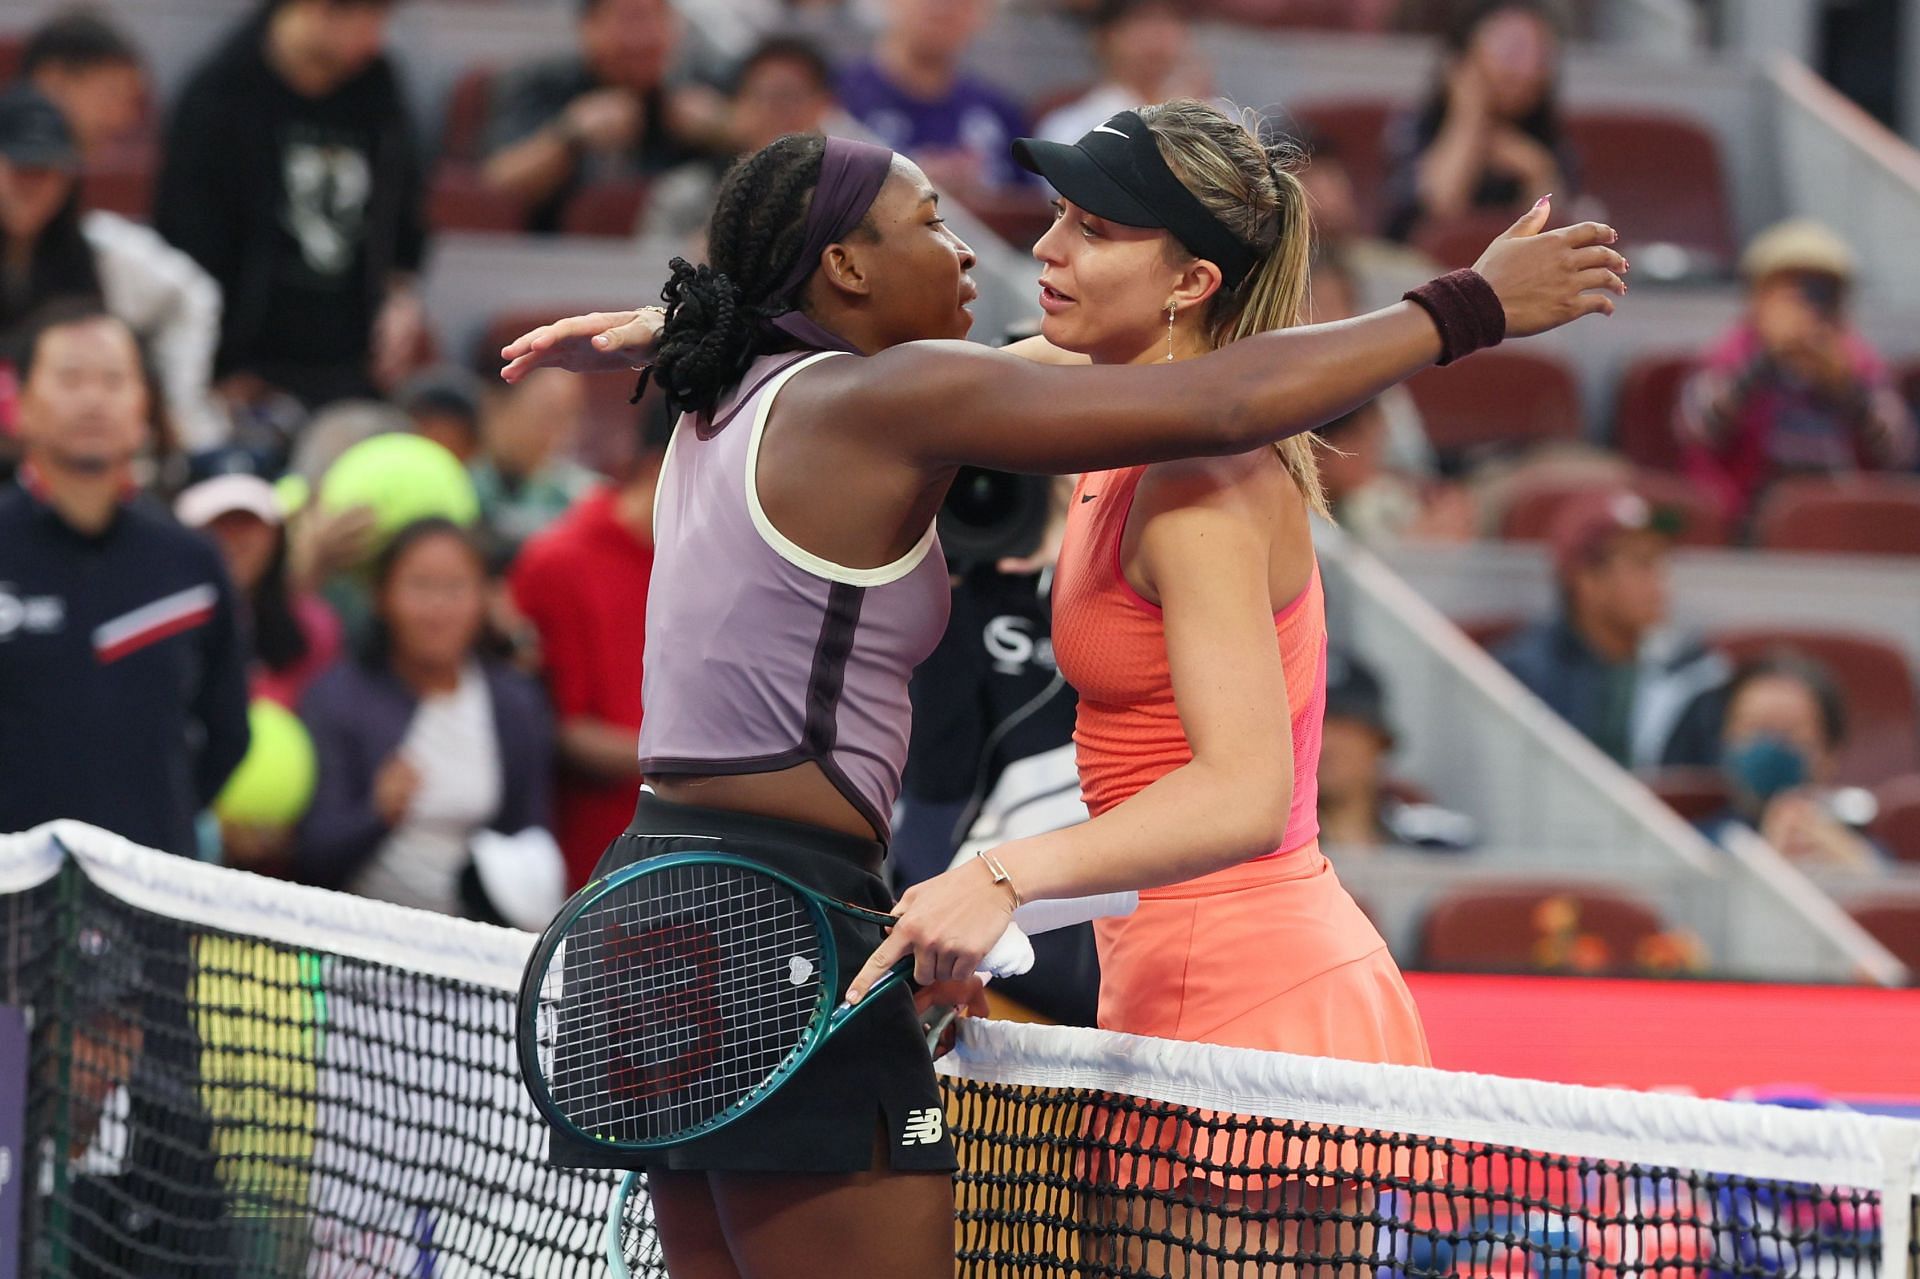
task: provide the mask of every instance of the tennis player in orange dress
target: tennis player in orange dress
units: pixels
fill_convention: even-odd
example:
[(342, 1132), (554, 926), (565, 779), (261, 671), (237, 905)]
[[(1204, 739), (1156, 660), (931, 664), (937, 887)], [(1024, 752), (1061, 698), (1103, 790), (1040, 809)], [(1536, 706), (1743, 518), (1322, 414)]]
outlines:
[[(1102, 973), (1099, 1024), (1134, 1034), (1375, 1062), (1430, 1063), (1419, 1015), (1385, 943), (1337, 879), (1317, 845), (1316, 778), (1326, 680), (1327, 621), (1308, 515), (1326, 510), (1310, 436), (1247, 453), (1089, 473), (1078, 481), (1054, 586), (1054, 638), (1060, 669), (1080, 694), (1075, 743), (1089, 822), (995, 848), (996, 868), (1024, 899), (1140, 889), (1137, 913), (1096, 923)], [(1302, 319), (1308, 286), (1309, 218), (1299, 181), (1242, 124), (1201, 103), (1178, 102), (1122, 113), (1072, 146), (1023, 141), (1015, 153), (1060, 192), (1058, 221), (1033, 250), (1043, 264), (1044, 342), (1021, 353), (1048, 359), (1072, 351), (1101, 364), (1175, 362)], [(1161, 1229), (1121, 1231), (1150, 1254), (1114, 1259), (1149, 1273), (1211, 1273), (1197, 1259), (1211, 1250), (1277, 1255), (1326, 1275), (1358, 1267), (1373, 1241), (1353, 1224), (1383, 1168), (1378, 1150), (1328, 1133), (1318, 1143), (1272, 1137), (1264, 1150), (1212, 1128), (1197, 1111), (1188, 1123), (1153, 1123), (1153, 1134), (1101, 1131), (1093, 1145), (1130, 1147), (1098, 1174), (1108, 1208)], [(993, 924), (978, 891), (988, 877), (966, 865), (907, 890), (894, 934), (852, 984), (857, 992), (909, 950), (937, 978), (963, 976)], [(1624, 260), (1605, 247), (1593, 255), (1594, 287), (1620, 291)], [(1548, 215), (1544, 199), (1512, 232), (1537, 233)], [(1153, 1236), (1193, 1239), (1183, 1262)]]

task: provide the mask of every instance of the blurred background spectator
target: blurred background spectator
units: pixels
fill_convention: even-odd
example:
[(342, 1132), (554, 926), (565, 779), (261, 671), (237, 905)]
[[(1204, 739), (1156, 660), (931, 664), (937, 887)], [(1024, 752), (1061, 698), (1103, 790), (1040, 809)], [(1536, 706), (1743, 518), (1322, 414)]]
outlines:
[(522, 550), (511, 573), (512, 601), (535, 630), (544, 679), (555, 712), (558, 770), (554, 799), (555, 832), (566, 859), (570, 891), (584, 884), (607, 847), (632, 819), (640, 778), (638, 746), (647, 596), (653, 556), (652, 515), (659, 468), (673, 422), (657, 402), (643, 418), (642, 440), (624, 477), (587, 495)]
[(1701, 823), (1704, 831), (1718, 841), (1733, 824), (1758, 832), (1772, 846), (1796, 861), (1845, 870), (1873, 870), (1881, 864), (1882, 852), (1854, 826), (1872, 815), (1871, 805), (1861, 811), (1858, 791), (1834, 791), (1835, 752), (1847, 736), (1847, 707), (1842, 693), (1829, 670), (1805, 656), (1784, 649), (1743, 665), (1728, 685), (1720, 761), (1733, 798), (1728, 810)]
[(221, 298), (218, 286), (191, 258), (167, 245), (154, 231), (107, 210), (81, 210), (80, 151), (60, 109), (37, 89), (23, 84), (0, 93), (0, 237), (4, 238), (5, 264), (0, 286), (0, 331), (16, 330), (34, 311), (52, 300), (75, 296), (98, 298), (145, 343), (156, 367), (171, 428), (184, 448), (207, 448), (224, 441), (229, 429), (225, 413), (209, 396), (214, 354), (221, 335)]
[(226, 304), (216, 373), (229, 403), (247, 406), (276, 389), (290, 393), (310, 407), (396, 385), (417, 360), (427, 332), (414, 278), (424, 254), (419, 163), (399, 79), (383, 50), (394, 0), (270, 0), (260, 12), (242, 22), (194, 73), (173, 110), (154, 212), (156, 228), (219, 281)]
[(214, 549), (138, 499), (132, 468), (149, 430), (148, 391), (135, 338), (124, 323), (80, 301), (44, 312), (22, 344), (19, 421), (24, 463), (21, 485), (0, 493), (0, 767), (0, 829), (16, 831), (64, 816), (88, 821), (150, 847), (193, 856), (196, 815), (211, 802), (247, 749), (246, 657), (232, 587)]
[(1180, 97), (1206, 98), (1212, 92), (1211, 77), (1191, 40), (1186, 12), (1172, 0), (1100, 0), (1089, 17), (1094, 52), (1100, 67), (1100, 81), (1080, 96), (1052, 110), (1039, 121), (1037, 136), (1069, 144), (1119, 112)]
[(1540, 196), (1556, 193), (1564, 209), (1572, 200), (1576, 165), (1562, 135), (1557, 97), (1560, 65), (1560, 35), (1545, 7), (1530, 0), (1494, 0), (1469, 6), (1448, 27), (1436, 82), (1424, 106), (1397, 121), (1388, 140), (1389, 166), (1385, 233), (1395, 240), (1411, 240), (1426, 222), (1441, 223), (1481, 211), (1510, 220)]
[(479, 504), (481, 519), (492, 540), (492, 551), (504, 561), (509, 560), (522, 543), (548, 526), (597, 485), (597, 476), (569, 455), (579, 436), (586, 395), (580, 378), (557, 370), (541, 370), (512, 386), (497, 383), (483, 395), (479, 447), (468, 468)]
[(1010, 142), (1029, 131), (1025, 112), (1004, 89), (964, 68), (964, 56), (993, 13), (993, 0), (883, 0), (885, 20), (870, 57), (854, 63), (842, 73), (839, 96), (847, 111), (889, 146), (912, 157), (938, 187), (965, 202), (1028, 184), (1010, 156)]
[(293, 710), (313, 680), (339, 657), (342, 641), (340, 621), (320, 597), (300, 588), (291, 567), (287, 519), (281, 496), (270, 483), (242, 468), (210, 475), (184, 490), (175, 501), (174, 513), (184, 527), (204, 531), (218, 547), (235, 589), (250, 648), (250, 694)]
[(1386, 766), (1397, 737), (1387, 712), (1385, 692), (1374, 670), (1352, 655), (1330, 651), (1318, 780), (1320, 839), (1335, 859), (1390, 845), (1445, 852), (1469, 849), (1479, 837), (1471, 819), (1424, 800), (1390, 777)]
[(553, 727), (543, 698), (534, 683), (486, 653), (486, 563), (474, 539), (450, 521), (425, 519), (402, 530), (383, 551), (372, 578), (377, 626), (363, 650), (342, 660), (314, 683), (299, 706), (318, 755), (318, 779), (313, 805), (298, 830), (293, 872), (300, 880), (441, 913), (467, 914), (461, 884), (473, 861), (473, 841), (484, 830), (511, 836), (547, 824)]
[(1599, 489), (1575, 496), (1565, 504), (1551, 528), (1551, 546), (1560, 601), (1556, 615), (1527, 627), (1500, 647), (1495, 655), (1518, 680), (1621, 766), (1710, 764), (1717, 756), (1711, 725), (1700, 725), (1695, 702), (1724, 683), (1728, 672), (1724, 659), (1694, 641), (1676, 637), (1666, 630), (1670, 615), (1668, 560), (1676, 516), (1623, 489)]
[(54, 103), (69, 123), (84, 161), (92, 166), (110, 157), (117, 148), (138, 143), (147, 108), (148, 84), (139, 51), (123, 32), (96, 13), (84, 10), (56, 15), (30, 35), (21, 53), (20, 76)]
[(1740, 321), (1711, 347), (1681, 397), (1675, 428), (1684, 446), (1688, 474), (1734, 523), (1744, 525), (1767, 486), (1780, 478), (1798, 474), (1844, 474), (1858, 470), (1911, 469), (1916, 457), (1915, 422), (1878, 353), (1852, 328), (1847, 311), (1855, 263), (1851, 249), (1830, 230), (1811, 220), (1797, 219), (1773, 227), (1755, 240), (1742, 258), (1741, 269), (1748, 286), (1747, 311)]
[(470, 465), (478, 458), (481, 442), (481, 403), (489, 387), (477, 376), (454, 366), (441, 366), (414, 376), (394, 396), (396, 406), (410, 418), (412, 430), (447, 449), (464, 465)]
[(821, 133), (839, 113), (835, 97), (834, 72), (821, 50), (799, 37), (775, 36), (762, 42), (749, 52), (737, 71), (728, 103), (724, 150), (689, 161), (664, 174), (649, 193), (639, 232), (642, 242), (656, 247), (660, 238), (686, 244), (693, 257), (704, 257), (706, 227), (721, 178), (737, 156), (751, 154), (786, 133)]
[(707, 92), (668, 85), (681, 30), (681, 19), (669, 0), (579, 0), (577, 53), (520, 67), (502, 78), (493, 88), (486, 128), (484, 178), (489, 185), (526, 203), (531, 230), (556, 230), (564, 201), (585, 181), (658, 174), (692, 158), (703, 142), (717, 142), (718, 116)]

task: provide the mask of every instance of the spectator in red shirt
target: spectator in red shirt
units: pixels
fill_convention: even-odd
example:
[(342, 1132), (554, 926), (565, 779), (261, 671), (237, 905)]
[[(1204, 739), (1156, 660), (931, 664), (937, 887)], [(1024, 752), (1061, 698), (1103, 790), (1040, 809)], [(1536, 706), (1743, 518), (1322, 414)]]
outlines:
[(1850, 324), (1847, 305), (1854, 273), (1853, 255), (1845, 242), (1816, 222), (1795, 219), (1765, 232), (1749, 247), (1741, 266), (1749, 287), (1747, 314), (1707, 354), (1682, 395), (1676, 426), (1685, 452), (1688, 475), (1734, 519), (1745, 520), (1768, 485), (1781, 476), (1908, 468), (1915, 457), (1915, 425), (1882, 359)]
[(631, 821), (640, 782), (638, 731), (642, 717), (641, 683), (648, 587), (654, 551), (651, 531), (654, 496), (670, 420), (658, 406), (648, 414), (638, 455), (618, 484), (597, 489), (524, 546), (510, 575), (513, 601), (539, 634), (545, 679), (557, 722), (559, 778), (555, 791), (555, 833), (566, 860), (570, 891), (584, 885), (604, 850)]

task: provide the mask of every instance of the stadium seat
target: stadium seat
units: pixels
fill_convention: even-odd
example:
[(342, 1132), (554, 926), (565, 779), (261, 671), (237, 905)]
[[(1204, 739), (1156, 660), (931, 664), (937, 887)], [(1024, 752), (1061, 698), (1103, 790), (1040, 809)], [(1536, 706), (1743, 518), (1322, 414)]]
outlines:
[(1383, 136), (1395, 109), (1390, 103), (1379, 99), (1313, 100), (1289, 106), (1289, 113), (1299, 128), (1325, 140), (1350, 175), (1357, 214), (1363, 227), (1378, 228), (1384, 213), (1381, 201), (1385, 175)]
[(1840, 685), (1847, 703), (1849, 735), (1839, 752), (1837, 779), (1841, 783), (1872, 786), (1902, 773), (1920, 771), (1920, 746), (1914, 681), (1903, 651), (1888, 642), (1858, 633), (1791, 629), (1730, 629), (1710, 635), (1707, 641), (1737, 662), (1762, 656), (1777, 648), (1791, 649), (1812, 658), (1829, 668)]
[(1898, 861), (1920, 863), (1920, 774), (1906, 774), (1884, 782), (1874, 790), (1880, 809), (1868, 832)]
[(1202, 0), (1195, 8), (1194, 16), (1244, 26), (1300, 30), (1309, 29), (1362, 32), (1379, 32), (1387, 29), (1399, 0)]
[(1632, 362), (1620, 377), (1615, 400), (1612, 445), (1636, 466), (1663, 471), (1680, 471), (1683, 462), (1682, 450), (1673, 425), (1681, 391), (1696, 365), (1693, 357), (1647, 356)]
[(523, 202), (512, 196), (493, 190), (484, 183), (476, 169), (465, 165), (443, 164), (434, 173), (428, 194), (427, 221), (434, 230), (505, 233), (520, 233), (526, 225), (527, 211)]
[(1481, 446), (1577, 439), (1583, 434), (1579, 395), (1572, 373), (1556, 358), (1515, 350), (1494, 350), (1453, 366), (1429, 369), (1415, 376), (1408, 384), (1435, 449), (1446, 462)]
[(1461, 620), (1456, 623), (1464, 634), (1482, 648), (1491, 651), (1526, 625), (1527, 618), (1507, 615), (1494, 616)]
[(1897, 898), (1876, 899), (1855, 903), (1849, 907), (1849, 913), (1860, 925), (1914, 972), (1920, 975), (1920, 898)]
[[(1673, 538), (1677, 544), (1691, 546), (1725, 546), (1728, 541), (1727, 522), (1721, 510), (1696, 487), (1677, 476), (1656, 470), (1635, 473), (1628, 486), (1655, 508), (1673, 513), (1679, 523)], [(1555, 517), (1569, 498), (1590, 488), (1606, 487), (1604, 480), (1588, 484), (1570, 483), (1563, 477), (1546, 476), (1525, 484), (1514, 494), (1503, 516), (1500, 535), (1508, 541), (1539, 541), (1548, 537)]]
[(1444, 220), (1424, 219), (1413, 234), (1413, 246), (1449, 270), (1473, 266), (1490, 243), (1510, 227), (1515, 218), (1506, 211), (1478, 212)]
[(1689, 822), (1696, 822), (1719, 813), (1728, 803), (1729, 793), (1726, 779), (1719, 769), (1708, 767), (1664, 767), (1649, 770), (1641, 774), (1641, 779), (1653, 793), (1678, 815)]
[(1783, 480), (1768, 489), (1756, 519), (1755, 540), (1760, 547), (1775, 550), (1904, 555), (1920, 555), (1920, 478), (1886, 475), (1862, 475), (1837, 478), (1811, 477)]
[(1013, 188), (1002, 190), (970, 193), (961, 203), (996, 235), (1023, 256), (1052, 225), (1054, 219), (1049, 197), (1037, 190)]
[(1894, 371), (1894, 375), (1897, 387), (1907, 404), (1917, 412), (1920, 412), (1920, 359), (1909, 362)]
[(562, 216), (561, 231), (573, 235), (627, 238), (634, 234), (647, 197), (648, 185), (644, 180), (594, 182), (584, 186), (569, 199)]
[(1602, 217), (1621, 219), (1624, 252), (1631, 258), (1635, 249), (1656, 243), (1676, 245), (1704, 259), (1702, 264), (1718, 272), (1730, 269), (1738, 254), (1720, 151), (1714, 137), (1699, 125), (1678, 116), (1634, 111), (1584, 111), (1568, 117), (1566, 137), (1580, 163), (1580, 193), (1596, 198), (1603, 207)]
[(1543, 971), (1597, 973), (1620, 973), (1634, 970), (1642, 944), (1664, 932), (1663, 921), (1655, 910), (1623, 892), (1588, 885), (1541, 882), (1532, 884), (1469, 888), (1447, 894), (1429, 909), (1423, 928), (1419, 966), (1430, 969), (1500, 972)]
[(441, 135), (441, 161), (462, 164), (477, 163), (482, 157), (482, 141), (490, 106), (491, 87), (496, 73), (492, 67), (474, 67), (459, 76), (448, 96)]
[(0, 81), (10, 82), (18, 75), (26, 43), (26, 36), (16, 33), (8, 33), (0, 36)]
[(109, 211), (142, 223), (150, 218), (157, 173), (151, 161), (143, 163), (90, 167), (83, 172), (81, 182), (81, 200), (84, 208)]

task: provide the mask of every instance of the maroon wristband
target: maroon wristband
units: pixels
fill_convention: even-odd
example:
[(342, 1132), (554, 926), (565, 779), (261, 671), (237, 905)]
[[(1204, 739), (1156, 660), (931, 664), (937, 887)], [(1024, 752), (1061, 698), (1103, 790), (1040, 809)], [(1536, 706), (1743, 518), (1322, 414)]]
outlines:
[(1418, 305), (1430, 315), (1440, 334), (1443, 350), (1437, 364), (1446, 365), (1482, 349), (1498, 345), (1504, 339), (1506, 322), (1503, 304), (1489, 283), (1475, 271), (1463, 268), (1441, 276), (1403, 295), (1404, 299)]

